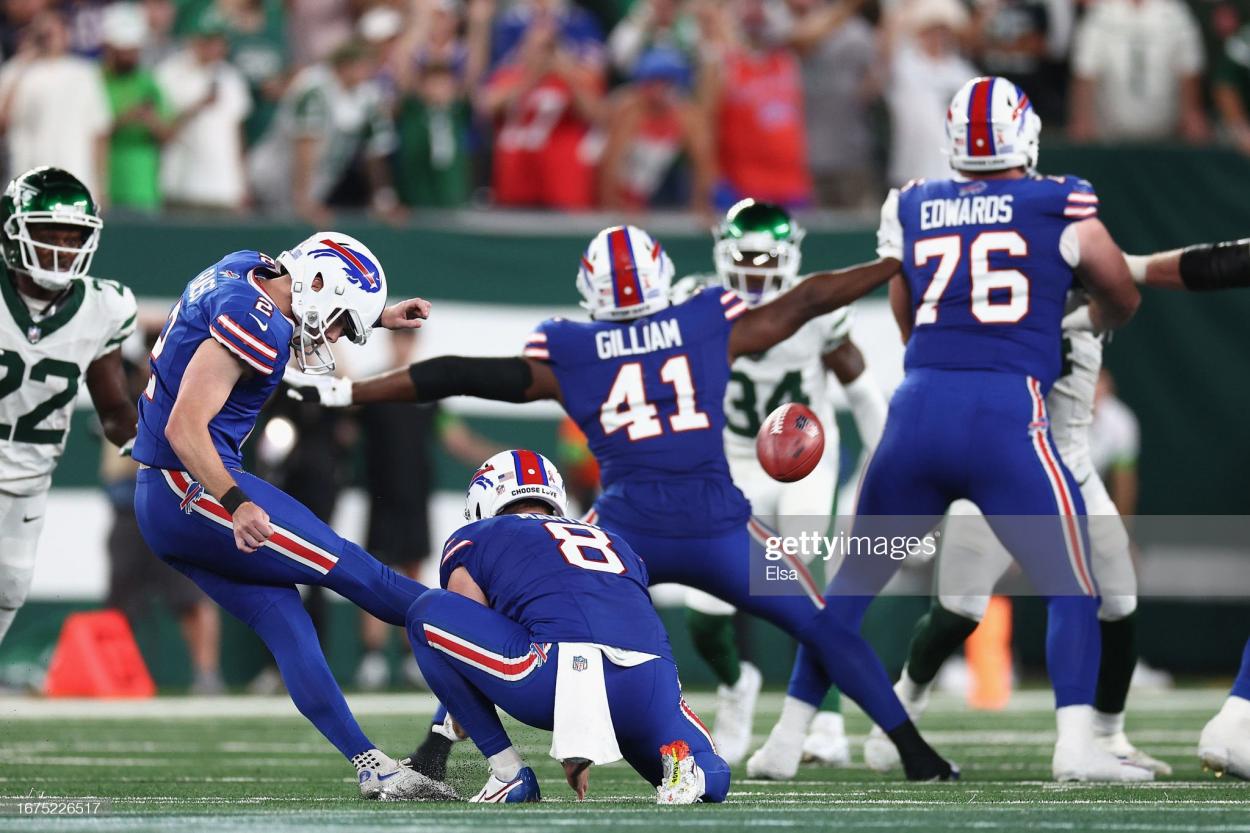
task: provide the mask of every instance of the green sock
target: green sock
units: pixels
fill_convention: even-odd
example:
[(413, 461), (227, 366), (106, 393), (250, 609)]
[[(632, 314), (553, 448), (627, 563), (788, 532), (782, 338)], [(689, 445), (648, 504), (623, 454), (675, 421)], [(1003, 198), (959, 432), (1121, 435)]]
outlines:
[(841, 698), (840, 691), (835, 685), (828, 692), (820, 707), (820, 711), (826, 711), (836, 713), (841, 713)]
[(688, 629), (697, 652), (711, 668), (719, 681), (728, 686), (733, 686), (738, 681), (740, 674), (740, 659), (735, 640), (732, 615), (717, 615), (702, 613), (688, 608), (686, 614)]
[(932, 681), (942, 665), (964, 642), (979, 625), (977, 621), (946, 610), (935, 598), (928, 612), (917, 621), (910, 646), (907, 663), (907, 675), (918, 684), (926, 684)]
[(1138, 658), (1136, 639), (1136, 611), (1126, 617), (1115, 621), (1099, 621), (1102, 644), (1100, 664), (1094, 705), (1097, 711), (1110, 714), (1120, 714), (1124, 709), (1132, 677)]

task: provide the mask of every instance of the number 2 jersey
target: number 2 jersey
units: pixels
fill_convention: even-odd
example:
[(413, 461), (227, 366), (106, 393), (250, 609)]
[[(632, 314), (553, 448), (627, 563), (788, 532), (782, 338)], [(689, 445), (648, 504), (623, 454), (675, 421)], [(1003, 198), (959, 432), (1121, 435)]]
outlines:
[(711, 287), (656, 314), (624, 322), (547, 320), (529, 338), (522, 355), (549, 363), (559, 381), (565, 410), (581, 429), (600, 466), (604, 490), (595, 509), (618, 525), (684, 538), (722, 532), (744, 524), (750, 515), (749, 504), (732, 482), (722, 440), (725, 423), (724, 400), (730, 373), (728, 346), (733, 321), (748, 308), (735, 293)]
[(1097, 198), (1088, 182), (1079, 178), (1032, 175), (1020, 179), (916, 181), (890, 194), (883, 206), (877, 253), (901, 260), (915, 316), (905, 356), (905, 368), (1002, 371), (1035, 377), (1047, 391), (1061, 371), (1060, 328), (1080, 251), (1072, 225), (1097, 214)]
[[(99, 358), (119, 348), (135, 329), (137, 307), (131, 290), (115, 282), (91, 278), (75, 279), (46, 315), (35, 315), (19, 293), (7, 268), (0, 264), (0, 394), (0, 493), (27, 497), (49, 490), (53, 472), (63, 452), (78, 391), (84, 385), (88, 367)], [(47, 301), (32, 303), (36, 310), (49, 306)]]
[(491, 608), (527, 629), (536, 643), (589, 642), (673, 659), (665, 630), (650, 600), (646, 565), (621, 537), (594, 526), (566, 518), (537, 514), (512, 514), (480, 520), (460, 528), (445, 543), (440, 568), (440, 583), (445, 589), (453, 571), (463, 566), (486, 596)]
[(139, 423), (133, 458), (156, 468), (180, 469), (184, 467), (164, 436), (166, 425), (191, 359), (204, 341), (214, 339), (235, 357), (246, 369), (219, 412), (207, 426), (218, 454), (227, 468), (242, 470), (242, 445), (256, 423), (259, 412), (279, 383), (289, 357), (294, 322), (282, 315), (264, 289), (264, 282), (278, 274), (273, 259), (254, 250), (233, 252), (191, 280), (174, 308), (150, 355), (150, 383), (139, 401)]

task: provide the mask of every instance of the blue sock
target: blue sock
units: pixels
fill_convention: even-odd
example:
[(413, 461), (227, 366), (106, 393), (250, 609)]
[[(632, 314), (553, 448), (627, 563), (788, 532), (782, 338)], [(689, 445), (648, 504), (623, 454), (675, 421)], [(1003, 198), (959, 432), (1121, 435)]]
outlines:
[(1049, 598), (1046, 645), (1047, 667), (1054, 691), (1056, 708), (1074, 705), (1088, 705), (1093, 704), (1097, 682), (1100, 653), (1100, 632), (1097, 618), (1098, 598), (1083, 596), (1058, 596)]
[(340, 688), (329, 668), (311, 620), (301, 603), (298, 592), (291, 588), (282, 588), (290, 592), (275, 599), (274, 603), (248, 622), (271, 651), (292, 700), (300, 712), (349, 760), (374, 746), (364, 734), (350, 711)]
[(800, 644), (797, 651), (793, 668), (787, 689), (787, 695), (818, 708), (833, 684), (809, 649), (804, 645)]
[[(825, 609), (798, 635), (808, 649), (817, 655), (824, 674), (865, 711), (875, 723), (888, 732), (908, 722), (909, 718), (894, 691), (892, 682), (878, 656), (860, 632), (863, 616), (874, 597), (864, 596), (827, 596)], [(818, 707), (828, 687), (813, 699), (800, 698)], [(815, 675), (808, 675), (806, 686), (815, 681)], [(812, 688), (806, 688), (806, 698), (811, 698)]]
[(1230, 695), (1250, 700), (1250, 640), (1248, 640), (1245, 647), (1239, 672), (1235, 680)]

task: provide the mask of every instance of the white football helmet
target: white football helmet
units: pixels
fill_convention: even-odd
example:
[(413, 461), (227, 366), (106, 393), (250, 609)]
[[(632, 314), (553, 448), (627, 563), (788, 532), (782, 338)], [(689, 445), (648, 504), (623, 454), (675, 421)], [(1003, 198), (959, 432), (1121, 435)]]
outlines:
[(567, 513), (566, 494), (561, 474), (548, 459), (534, 451), (524, 450), (511, 450), (498, 453), (484, 462), (474, 474), (467, 490), (464, 517), (469, 522), (497, 516), (506, 506), (521, 500), (536, 500), (548, 504), (560, 517)]
[(996, 171), (1019, 167), (1032, 170), (1037, 164), (1041, 123), (1026, 94), (1012, 82), (1002, 77), (978, 77), (967, 82), (953, 98), (946, 116), (947, 152), (952, 168), (958, 171)]
[(344, 317), (344, 335), (355, 344), (364, 344), (386, 305), (387, 292), (384, 273), (378, 260), (363, 243), (347, 235), (336, 232), (318, 232), (294, 248), (281, 253), (276, 259), (292, 277), (292, 311), (297, 323), (295, 354), (300, 369), (311, 374), (328, 374), (334, 372), (335, 362), (331, 346), (325, 339), (325, 333), (340, 317)]
[(669, 290), (675, 271), (672, 261), (659, 243), (646, 232), (633, 225), (611, 227), (600, 231), (590, 243), (581, 260), (576, 284), (583, 298), (582, 305), (595, 320), (622, 321), (653, 314), (670, 306)]

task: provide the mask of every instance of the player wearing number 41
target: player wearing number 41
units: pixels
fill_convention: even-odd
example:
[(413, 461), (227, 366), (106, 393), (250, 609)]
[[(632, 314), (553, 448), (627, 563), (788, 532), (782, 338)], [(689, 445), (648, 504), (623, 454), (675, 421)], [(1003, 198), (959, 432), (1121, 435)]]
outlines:
[[(980, 507), (994, 533), (1029, 576), (1036, 591), (1048, 597), (1047, 663), (1055, 693), (1058, 735), (1051, 766), (1056, 779), (1103, 781), (1149, 780), (1154, 774), (1141, 763), (1118, 758), (1096, 740), (1093, 704), (1099, 664), (1098, 588), (1091, 570), (1081, 491), (1054, 446), (1045, 396), (1061, 372), (1061, 331), (1067, 297), (1076, 280), (1090, 296), (1085, 318), (1098, 332), (1125, 324), (1141, 300), (1122, 253), (1097, 217), (1097, 199), (1088, 181), (1035, 175), (1040, 123), (1023, 91), (1003, 78), (977, 78), (967, 83), (954, 97), (947, 114), (947, 151), (957, 179), (915, 182), (890, 193), (883, 207), (878, 252), (903, 266), (891, 285), (891, 299), (906, 336), (905, 378), (892, 399), (885, 431), (862, 484), (853, 535), (924, 535), (934, 528), (952, 502), (965, 498)], [(831, 583), (826, 599), (856, 640), (864, 611), (899, 566), (889, 559), (847, 558)], [(800, 730), (824, 695), (823, 668), (800, 656), (781, 718)]]
[(26, 172), (9, 183), (0, 200), (0, 297), (4, 298), (0, 310), (0, 642), (29, 591), (53, 471), (65, 447), (77, 391), (84, 380), (107, 439), (119, 447), (126, 447), (135, 434), (135, 410), (122, 368), (120, 346), (135, 329), (136, 305), (130, 290), (114, 282), (92, 278), (87, 275), (103, 227), (93, 197), (81, 182), (63, 170), (46, 167)]
[(325, 379), (292, 395), (318, 398), (330, 405), (404, 400), (431, 401), (460, 394), (513, 402), (556, 399), (580, 427), (601, 467), (604, 490), (586, 519), (625, 539), (645, 562), (651, 583), (673, 582), (697, 588), (774, 623), (803, 643), (843, 692), (889, 729), (910, 779), (946, 779), (956, 773), (919, 735), (893, 692), (883, 666), (866, 642), (843, 630), (800, 561), (790, 558), (784, 578), (751, 588), (752, 569), (765, 582), (764, 540), (772, 533), (750, 517), (750, 506), (731, 478), (723, 444), (725, 394), (733, 358), (764, 351), (792, 336), (808, 321), (847, 304), (880, 285), (900, 268), (897, 259), (885, 259), (845, 270), (808, 276), (772, 302), (752, 308), (732, 291), (712, 287), (675, 306), (669, 296), (674, 268), (659, 242), (632, 225), (601, 230), (582, 255), (575, 282), (591, 321), (555, 319), (544, 322), (529, 338), (519, 358), (441, 357), (359, 382)]
[[(843, 387), (866, 454), (871, 452), (880, 436), (886, 416), (886, 400), (850, 335), (854, 307), (847, 306), (807, 322), (791, 337), (763, 353), (739, 356), (734, 362), (725, 400), (725, 450), (733, 480), (751, 504), (752, 514), (786, 537), (827, 534), (835, 510), (839, 469), (839, 437), (834, 411), (832, 377)], [(795, 286), (800, 276), (804, 229), (783, 207), (747, 199), (732, 207), (716, 231), (714, 249), (715, 275), (682, 277), (673, 287), (675, 303), (712, 284), (733, 290), (752, 307), (769, 302)], [(720, 682), (713, 733), (719, 753), (732, 764), (738, 764), (748, 751), (761, 675), (752, 664), (739, 661), (734, 634), (732, 605), (693, 588), (686, 593), (687, 619), (694, 646), (713, 669)], [(783, 483), (771, 478), (758, 461), (754, 440), (763, 420), (778, 407), (790, 401), (811, 406), (825, 430), (825, 452), (815, 470), (797, 482)], [(805, 757), (836, 766), (849, 763), (849, 749), (835, 688), (802, 744)], [(768, 744), (748, 762), (748, 776), (788, 777), (795, 772), (776, 770)]]
[(454, 799), (451, 788), (408, 769), (379, 751), (358, 726), (330, 670), (296, 585), (313, 583), (331, 589), (383, 621), (402, 627), (408, 607), (428, 588), (385, 567), (356, 544), (346, 541), (290, 496), (242, 469), (241, 447), (292, 358), (303, 371), (329, 373), (335, 368), (332, 344), (343, 338), (362, 345), (375, 324), (391, 329), (417, 328), (430, 305), (417, 298), (387, 307), (385, 275), (373, 254), (360, 242), (340, 233), (321, 231), (274, 259), (253, 250), (233, 252), (204, 270), (187, 285), (153, 347), (150, 359), (151, 379), (141, 399), (134, 458), (140, 462), (134, 506), (141, 533), (153, 552), (199, 585), (219, 605), (253, 629), (271, 651), (294, 704), (356, 768), (362, 797), (378, 798), (384, 785), (390, 798)]
[(408, 631), (414, 654), (429, 685), (490, 762), (491, 777), (472, 802), (517, 803), (540, 800), (537, 779), (513, 747), (496, 713), (496, 705), (524, 723), (553, 732), (550, 755), (563, 763), (570, 786), (584, 799), (589, 785), (589, 766), (624, 759), (657, 790), (658, 804), (723, 802), (730, 785), (729, 765), (715, 753), (709, 732), (685, 703), (664, 626), (650, 603), (646, 567), (622, 537), (568, 518), (562, 477), (550, 462), (535, 452), (517, 449), (492, 456), (474, 474), (466, 493), (466, 522), (446, 542), (440, 564), (441, 590), (430, 590), (412, 605), (408, 615)]

